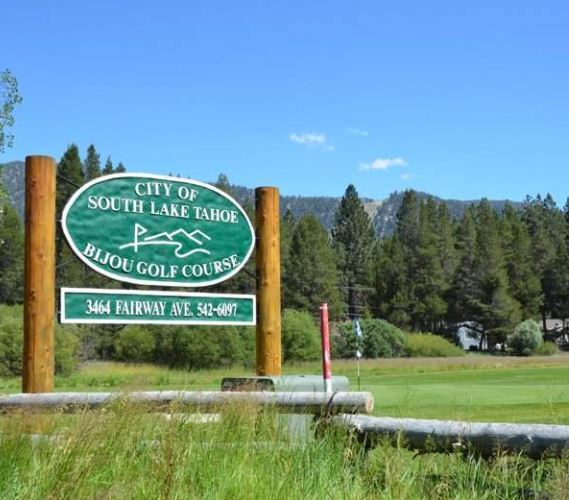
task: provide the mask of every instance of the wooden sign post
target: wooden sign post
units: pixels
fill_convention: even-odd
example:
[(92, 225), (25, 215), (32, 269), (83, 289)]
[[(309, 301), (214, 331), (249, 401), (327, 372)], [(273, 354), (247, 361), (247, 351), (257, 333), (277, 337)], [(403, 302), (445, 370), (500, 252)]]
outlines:
[(23, 393), (52, 392), (54, 385), (54, 330), (55, 308), (55, 272), (56, 164), (52, 158), (44, 156), (27, 156), (26, 161), (25, 192), (25, 263), (24, 322)]
[(260, 187), (255, 190), (256, 210), (256, 240), (257, 310), (256, 345), (256, 372), (258, 376), (269, 375), (281, 375), (281, 337), (280, 254), (280, 229), (279, 192), (277, 188), (271, 187)]

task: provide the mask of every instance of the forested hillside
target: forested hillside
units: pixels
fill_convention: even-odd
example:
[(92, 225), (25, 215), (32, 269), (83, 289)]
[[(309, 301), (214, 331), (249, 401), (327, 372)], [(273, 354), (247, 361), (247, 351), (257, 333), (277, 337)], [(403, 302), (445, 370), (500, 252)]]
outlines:
[[(288, 209), (296, 219), (307, 214), (313, 214), (328, 231), (332, 229), (334, 222), (334, 215), (340, 202), (340, 197), (308, 196), (296, 196), (284, 194), (281, 198), (281, 213), (284, 215)], [(383, 200), (375, 200), (367, 198), (362, 198), (366, 211), (370, 217), (376, 234), (379, 238), (392, 235), (395, 228), (395, 218), (403, 199), (403, 192), (394, 192)], [(24, 162), (17, 161), (5, 164), (0, 170), (2, 177), (10, 199), (19, 214), (23, 217), (24, 203)], [(432, 197), (438, 202), (444, 201), (448, 207), (450, 215), (454, 218), (461, 218), (466, 208), (478, 202), (475, 200), (468, 201), (450, 200), (444, 200), (437, 197)], [(242, 205), (254, 203), (254, 189), (232, 184), (229, 184), (233, 195)], [(508, 201), (490, 201), (491, 206), (500, 213)], [(421, 199), (426, 199), (432, 196), (427, 193), (418, 192), (417, 196)], [(511, 202), (514, 207), (519, 207), (521, 203)], [(221, 173), (219, 177), (225, 177)]]

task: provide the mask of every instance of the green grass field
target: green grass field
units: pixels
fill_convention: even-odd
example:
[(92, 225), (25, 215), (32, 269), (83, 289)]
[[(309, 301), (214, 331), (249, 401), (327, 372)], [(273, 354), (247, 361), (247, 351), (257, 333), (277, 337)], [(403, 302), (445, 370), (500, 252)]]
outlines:
[[(533, 422), (569, 424), (569, 356), (517, 358), (470, 355), (465, 357), (438, 359), (417, 358), (366, 360), (361, 363), (361, 389), (375, 394), (375, 415), (480, 421)], [(150, 365), (130, 365), (97, 362), (84, 365), (79, 372), (69, 377), (56, 379), (56, 391), (92, 391), (156, 389), (184, 389), (188, 390), (219, 389), (222, 377), (232, 375), (253, 375), (253, 371), (240, 368), (191, 372), (172, 370)], [(333, 365), (334, 374), (348, 376), (352, 390), (357, 390), (357, 369), (354, 361), (336, 361)], [(321, 368), (317, 362), (294, 366), (284, 366), (284, 374), (319, 374)], [(20, 379), (1, 379), (0, 392), (18, 392), (20, 385)]]
[[(428, 454), (417, 456), (405, 449), (384, 444), (368, 452), (343, 433), (330, 429), (318, 438), (310, 437), (303, 441), (293, 440), (271, 412), (247, 406), (220, 409), (224, 414), (220, 424), (197, 424), (145, 413), (121, 400), (102, 411), (85, 411), (75, 415), (18, 413), (0, 417), (0, 489), (3, 498), (63, 498), (288, 499), (337, 498), (360, 499), (471, 499), (566, 498), (569, 487), (569, 459), (535, 461), (518, 457), (499, 456), (490, 461), (454, 454)], [(391, 359), (362, 362), (362, 390), (373, 391), (376, 403), (375, 414), (424, 418), (569, 423), (569, 356), (522, 358), (469, 356), (451, 359)], [(58, 391), (124, 391), (146, 389), (218, 389), (223, 375), (251, 375), (251, 371), (242, 368), (186, 372), (145, 365), (134, 366), (115, 363), (89, 363), (73, 376), (56, 379)], [(334, 374), (348, 376), (357, 390), (355, 362), (334, 362)], [(284, 367), (284, 373), (318, 374), (319, 363)], [(19, 379), (0, 379), (0, 392), (19, 392)]]
[[(376, 402), (375, 414), (392, 416), (480, 421), (561, 423), (569, 424), (569, 357), (563, 356), (552, 358), (500, 358), (469, 356), (470, 357), (441, 360), (418, 360), (412, 359), (392, 360), (382, 363), (367, 362), (362, 372), (362, 388), (373, 392)], [(356, 377), (353, 369), (345, 372), (354, 382)]]

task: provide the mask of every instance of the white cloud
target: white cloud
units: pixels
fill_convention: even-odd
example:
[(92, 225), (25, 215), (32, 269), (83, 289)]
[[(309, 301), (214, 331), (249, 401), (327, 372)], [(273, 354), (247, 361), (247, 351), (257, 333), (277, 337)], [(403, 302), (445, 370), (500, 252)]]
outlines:
[(364, 130), (355, 128), (348, 128), (347, 131), (349, 134), (358, 136), (365, 137), (370, 136), (369, 131)]
[(403, 158), (399, 157), (393, 158), (376, 158), (373, 162), (369, 163), (360, 163), (359, 170), (386, 170), (391, 167), (398, 166), (404, 166), (408, 164)]
[(313, 133), (306, 133), (298, 134), (293, 132), (289, 135), (289, 139), (293, 142), (301, 144), (314, 145), (324, 145), (326, 142), (326, 138), (325, 134), (312, 132)]
[(403, 174), (402, 174), (400, 178), (405, 181), (411, 179), (412, 177), (412, 175), (407, 173)]

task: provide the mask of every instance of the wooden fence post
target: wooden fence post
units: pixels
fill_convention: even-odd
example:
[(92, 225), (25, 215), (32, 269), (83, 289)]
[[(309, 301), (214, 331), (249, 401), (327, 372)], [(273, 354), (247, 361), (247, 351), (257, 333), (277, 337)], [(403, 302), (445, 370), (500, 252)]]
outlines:
[(24, 338), (23, 379), (22, 390), (27, 393), (52, 392), (54, 385), (54, 331), (55, 309), (55, 273), (56, 165), (52, 158), (44, 156), (27, 156), (26, 160), (25, 191), (25, 274), (24, 297)]
[(256, 235), (257, 239), (256, 254), (257, 298), (256, 355), (256, 375), (281, 375), (281, 304), (280, 247), (280, 229), (279, 192), (277, 188), (271, 187), (260, 187), (255, 190), (256, 220)]

